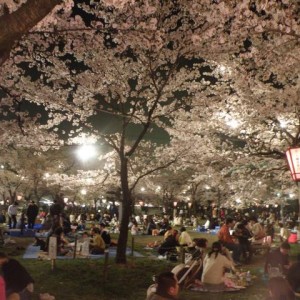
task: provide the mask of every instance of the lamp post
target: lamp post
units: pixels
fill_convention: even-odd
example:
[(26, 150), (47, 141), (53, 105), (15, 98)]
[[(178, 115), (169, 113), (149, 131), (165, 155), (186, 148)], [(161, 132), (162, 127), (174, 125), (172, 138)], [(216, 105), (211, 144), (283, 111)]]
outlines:
[(288, 164), (291, 174), (293, 181), (297, 183), (298, 189), (298, 220), (300, 216), (300, 147), (296, 147), (298, 148), (290, 148), (286, 151), (286, 155)]

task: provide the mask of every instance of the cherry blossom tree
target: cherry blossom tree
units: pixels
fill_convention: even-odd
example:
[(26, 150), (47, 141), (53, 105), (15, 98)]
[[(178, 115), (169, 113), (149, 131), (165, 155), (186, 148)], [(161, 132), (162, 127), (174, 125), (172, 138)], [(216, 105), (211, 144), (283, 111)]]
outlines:
[(27, 33), (36, 25), (47, 15), (48, 15), (55, 6), (63, 2), (62, 0), (48, 0), (42, 1), (32, 0), (22, 1), (2, 0), (0, 4), (0, 67), (9, 56), (11, 50), (14, 46), (16, 41), (18, 41), (23, 35)]
[[(298, 142), (297, 123), (293, 125), (295, 131), (279, 135), (274, 125), (280, 118), (298, 121), (299, 71), (299, 28), (298, 19), (299, 3), (292, 1), (212, 1), (206, 0), (192, 1), (133, 1), (107, 0), (102, 2), (80, 3), (74, 2), (74, 7), (68, 3), (38, 24), (25, 39), (21, 40), (11, 53), (10, 59), (3, 64), (0, 75), (1, 81), (2, 103), (8, 104), (12, 101), (33, 103), (40, 106), (49, 115), (45, 121), (41, 119), (29, 128), (39, 127), (50, 131), (62, 140), (74, 137), (85, 131), (99, 136), (114, 149), (118, 156), (124, 210), (117, 254), (117, 262), (126, 262), (127, 225), (132, 205), (131, 192), (138, 179), (170, 164), (166, 162), (145, 168), (145, 173), (137, 175), (134, 180), (129, 178), (131, 163), (138, 161), (136, 154), (147, 134), (158, 126), (175, 135), (171, 128), (184, 123), (186, 148), (192, 148), (205, 140), (207, 146), (214, 146), (214, 151), (205, 151), (211, 156), (217, 153), (219, 158), (230, 157), (228, 166), (246, 150), (266, 155), (278, 153), (276, 146), (282, 148)], [(103, 118), (103, 114), (115, 120), (117, 134), (105, 133), (97, 127), (96, 121)], [(228, 134), (224, 120), (233, 123), (238, 121), (244, 126)], [(175, 162), (183, 152), (177, 152), (171, 161)], [(20, 120), (23, 127), (26, 120), (23, 113)], [(273, 133), (278, 139), (270, 138)]]

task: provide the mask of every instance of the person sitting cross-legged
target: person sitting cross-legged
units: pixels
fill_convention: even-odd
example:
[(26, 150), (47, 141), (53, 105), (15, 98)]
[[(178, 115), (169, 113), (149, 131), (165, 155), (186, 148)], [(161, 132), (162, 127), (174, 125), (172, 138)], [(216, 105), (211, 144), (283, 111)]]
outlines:
[(290, 246), (288, 242), (284, 242), (280, 245), (281, 246), (273, 251), (269, 252), (266, 258), (265, 265), (265, 273), (269, 274), (270, 277), (272, 277), (274, 272), (278, 273), (279, 274), (286, 275), (290, 266), (289, 257)]
[(95, 227), (91, 230), (92, 239), (90, 243), (90, 253), (93, 254), (104, 254), (104, 253), (106, 246), (106, 245), (100, 234), (100, 232), (99, 228)]
[(111, 244), (111, 237), (109, 232), (106, 228), (106, 224), (102, 222), (99, 226), (100, 234), (106, 245), (106, 247), (109, 247)]
[(223, 246), (232, 251), (232, 256), (234, 261), (236, 265), (240, 265), (240, 260), (241, 250), (239, 242), (234, 240), (230, 233), (230, 231), (234, 226), (234, 221), (232, 218), (228, 217), (225, 222), (225, 223), (221, 228), (218, 233), (218, 237)]
[(159, 255), (164, 255), (169, 252), (176, 251), (176, 247), (180, 246), (179, 245), (178, 238), (178, 231), (173, 229), (171, 234), (165, 239), (159, 247), (158, 250)]
[(225, 255), (222, 254), (222, 244), (219, 242), (214, 242), (212, 245), (211, 250), (205, 257), (203, 262), (203, 266), (202, 281), (206, 288), (210, 290), (222, 290), (225, 288), (224, 277), (225, 269), (229, 269), (234, 270), (234, 263), (228, 259)]

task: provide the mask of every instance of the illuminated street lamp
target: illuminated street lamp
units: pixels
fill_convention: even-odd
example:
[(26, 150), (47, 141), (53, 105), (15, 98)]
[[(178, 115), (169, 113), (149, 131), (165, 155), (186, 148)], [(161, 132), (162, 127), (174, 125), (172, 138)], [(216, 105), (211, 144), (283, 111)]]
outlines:
[(291, 174), (292, 178), (294, 182), (297, 182), (298, 188), (298, 197), (299, 213), (298, 217), (300, 217), (300, 172), (300, 147), (298, 148), (290, 148), (286, 151), (286, 155), (288, 164)]
[(94, 158), (97, 154), (96, 149), (94, 145), (83, 145), (77, 150), (77, 154), (79, 158), (83, 161), (86, 161), (92, 158)]

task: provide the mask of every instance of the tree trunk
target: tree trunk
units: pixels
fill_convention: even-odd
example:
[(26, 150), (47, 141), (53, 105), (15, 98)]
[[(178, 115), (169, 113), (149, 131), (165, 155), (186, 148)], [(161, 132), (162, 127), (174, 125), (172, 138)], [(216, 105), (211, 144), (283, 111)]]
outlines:
[(129, 190), (128, 179), (127, 158), (121, 158), (121, 184), (123, 197), (122, 202), (122, 217), (120, 227), (120, 232), (117, 247), (116, 259), (116, 263), (121, 264), (126, 264), (127, 261), (126, 256), (126, 252), (128, 237), (128, 229), (129, 219), (131, 214), (132, 206), (131, 195)]
[(19, 39), (39, 22), (48, 14), (49, 14), (56, 5), (62, 2), (62, 0), (27, 0), (27, 2), (23, 5), (16, 11), (10, 14), (5, 14), (0, 17), (0, 67), (9, 56), (10, 51), (12, 48), (15, 41)]

